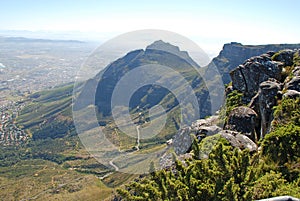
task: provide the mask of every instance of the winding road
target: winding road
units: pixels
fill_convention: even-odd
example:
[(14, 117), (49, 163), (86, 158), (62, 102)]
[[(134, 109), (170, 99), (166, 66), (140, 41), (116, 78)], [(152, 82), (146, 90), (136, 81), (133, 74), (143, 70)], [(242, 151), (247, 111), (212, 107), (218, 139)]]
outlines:
[(138, 126), (140, 125), (136, 126), (137, 136), (137, 143), (136, 148), (137, 150), (135, 151), (139, 151), (140, 141), (140, 131), (139, 130), (140, 126)]
[[(139, 131), (140, 126), (138, 124), (136, 127), (137, 135), (137, 139), (136, 143), (137, 143), (136, 147), (136, 151), (135, 152), (140, 150), (139, 145), (140, 147), (140, 129)], [(112, 162), (117, 158), (115, 158), (109, 161), (109, 165), (113, 167), (115, 171), (119, 171), (119, 167), (115, 164)], [(102, 179), (103, 179), (112, 174), (112, 172), (108, 173), (103, 176), (99, 178)], [(134, 153), (133, 151), (132, 153)]]

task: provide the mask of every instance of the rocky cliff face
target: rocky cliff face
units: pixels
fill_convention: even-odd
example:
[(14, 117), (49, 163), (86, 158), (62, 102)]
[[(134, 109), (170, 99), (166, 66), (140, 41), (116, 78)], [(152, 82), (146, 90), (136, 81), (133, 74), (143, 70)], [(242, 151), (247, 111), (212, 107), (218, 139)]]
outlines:
[(300, 44), (277, 44), (271, 45), (273, 44), (267, 45), (243, 45), (240, 43), (233, 42), (224, 45), (222, 50), (217, 57), (215, 57), (209, 65), (216, 65), (219, 71), (222, 76), (223, 82), (227, 85), (231, 80), (229, 73), (232, 70), (249, 58), (267, 53), (270, 51), (277, 52), (283, 49), (291, 49), (291, 50), (300, 48)]
[[(252, 57), (246, 60), (230, 72), (232, 83), (226, 90), (227, 96), (235, 90), (242, 94), (242, 101), (241, 105), (232, 109), (228, 116), (223, 129), (216, 126), (217, 121), (211, 121), (211, 118), (207, 119), (202, 119), (195, 122), (189, 127), (180, 130), (174, 139), (175, 152), (181, 154), (191, 140), (188, 136), (190, 133), (194, 133), (200, 141), (205, 137), (219, 133), (223, 137), (229, 141), (235, 147), (242, 148), (249, 148), (250, 151), (255, 151), (257, 148), (256, 142), (272, 130), (272, 125), (274, 108), (282, 98), (300, 98), (300, 50), (283, 50), (279, 52), (270, 52), (257, 56)], [(238, 52), (238, 48), (232, 48), (232, 51)], [(212, 119), (216, 119), (215, 115)], [(239, 44), (232, 44), (234, 46)]]
[[(257, 137), (261, 138), (270, 131), (273, 118), (273, 107), (277, 105), (277, 101), (285, 97), (297, 97), (300, 90), (299, 84), (300, 86), (299, 68), (295, 60), (299, 55), (299, 50), (284, 50), (277, 53), (271, 52), (259, 56), (253, 57), (247, 60), (232, 71), (230, 73), (232, 80), (232, 89), (243, 93), (244, 98), (244, 102), (258, 114), (259, 124), (256, 125)], [(232, 123), (228, 122), (229, 126)]]

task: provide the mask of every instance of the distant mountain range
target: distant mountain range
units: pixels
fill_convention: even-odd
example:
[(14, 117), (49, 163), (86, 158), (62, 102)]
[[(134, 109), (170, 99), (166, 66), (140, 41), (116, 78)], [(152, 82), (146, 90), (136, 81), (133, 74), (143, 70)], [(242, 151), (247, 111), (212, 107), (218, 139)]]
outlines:
[[(202, 79), (195, 70), (195, 66), (207, 75), (212, 75), (212, 79), (216, 75), (211, 68), (214, 64), (222, 77), (224, 84), (229, 84), (230, 80), (229, 72), (250, 57), (259, 55), (269, 51), (278, 51), (282, 49), (291, 49), (300, 48), (300, 44), (254, 45), (243, 45), (239, 43), (234, 43), (225, 44), (222, 50), (218, 56), (214, 58), (208, 66), (200, 68), (189, 56), (187, 52), (181, 51), (177, 47), (162, 41), (157, 41), (148, 46), (145, 50), (135, 50), (120, 58), (110, 64), (103, 70), (97, 74), (94, 78), (87, 81), (80, 93), (81, 101), (79, 105), (74, 106), (75, 109), (81, 109), (91, 104), (95, 104), (100, 116), (104, 118), (103, 125), (107, 124), (106, 120), (111, 121), (111, 96), (116, 85), (125, 74), (131, 70), (143, 65), (156, 64), (172, 67), (175, 71), (180, 72), (194, 90), (200, 104), (200, 114), (199, 118), (211, 115), (210, 95), (206, 87), (208, 83), (204, 83)], [(157, 104), (163, 105), (167, 111), (175, 112), (178, 108), (178, 101), (174, 95), (166, 88), (155, 85), (148, 85), (141, 88), (134, 93), (130, 101), (130, 107), (133, 112), (138, 112), (135, 108), (150, 108)], [(58, 88), (48, 92), (42, 92), (43, 96), (48, 93), (51, 93), (51, 98), (42, 98), (43, 103), (47, 102), (52, 108), (42, 107), (45, 111), (38, 111), (39, 115), (45, 113), (50, 115), (37, 118), (35, 123), (31, 119), (21, 118), (26, 116), (26, 109), (20, 117), (20, 123), (24, 125), (26, 129), (30, 129), (34, 128), (45, 119), (50, 118), (52, 122), (58, 121), (64, 113), (70, 120), (71, 105), (64, 110), (69, 112), (62, 113), (53, 109), (55, 104), (62, 103), (59, 101), (63, 88)], [(97, 85), (95, 100), (86, 100), (81, 97), (87, 97), (90, 92), (89, 87)], [(33, 95), (31, 98), (34, 104), (38, 105), (41, 98), (41, 92), (40, 95)], [(169, 121), (172, 122), (174, 128), (179, 125), (175, 117)], [(43, 127), (38, 131), (39, 135), (43, 132)], [(68, 91), (69, 96), (71, 99), (71, 95)], [(47, 133), (49, 129), (47, 125)], [(56, 98), (56, 91), (58, 95)], [(55, 138), (55, 135), (51, 136)]]
[(37, 42), (42, 43), (84, 43), (83, 41), (75, 40), (66, 40), (48, 39), (39, 39), (35, 38), (17, 37), (1, 37), (0, 35), (0, 42), (6, 42), (23, 43), (33, 43)]

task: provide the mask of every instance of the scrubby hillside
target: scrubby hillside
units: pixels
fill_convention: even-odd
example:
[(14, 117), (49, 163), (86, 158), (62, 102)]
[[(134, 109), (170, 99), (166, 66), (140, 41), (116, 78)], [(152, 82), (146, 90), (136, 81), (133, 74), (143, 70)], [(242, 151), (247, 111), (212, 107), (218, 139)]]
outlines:
[[(154, 172), (149, 175), (118, 190), (119, 196), (126, 200), (249, 200), (254, 200), (283, 195), (288, 195), (296, 197), (300, 197), (300, 115), (300, 72), (299, 51), (285, 50), (276, 53), (272, 52), (248, 59), (230, 73), (232, 82), (227, 89), (226, 104), (222, 110), (218, 120), (226, 119), (224, 128), (217, 127), (219, 122), (212, 118), (197, 121), (190, 127), (189, 132), (181, 132), (195, 137), (187, 160), (177, 159), (168, 168)], [(150, 170), (155, 170), (152, 164)]]

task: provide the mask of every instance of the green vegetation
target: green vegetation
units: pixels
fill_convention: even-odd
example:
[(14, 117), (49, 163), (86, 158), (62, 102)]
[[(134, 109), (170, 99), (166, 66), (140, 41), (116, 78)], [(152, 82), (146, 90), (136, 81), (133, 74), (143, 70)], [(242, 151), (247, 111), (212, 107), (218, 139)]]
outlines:
[(176, 160), (173, 170), (169, 171), (163, 170), (155, 172), (148, 176), (117, 190), (118, 194), (125, 200), (218, 200), (249, 200), (260, 199), (269, 197), (282, 195), (282, 193), (297, 197), (300, 197), (299, 173), (295, 174), (295, 170), (288, 166), (283, 172), (293, 172), (295, 176), (290, 182), (285, 177), (277, 161), (269, 160), (269, 158), (263, 154), (250, 155), (247, 149), (240, 151), (231, 147), (228, 143), (221, 138), (210, 154), (208, 159), (199, 160), (195, 158), (184, 162)]
[[(276, 196), (287, 195), (300, 198), (300, 126), (299, 121), (300, 117), (299, 99), (282, 99), (274, 109), (274, 120), (273, 131), (265, 136), (265, 138), (260, 142), (262, 150), (251, 155), (247, 149), (241, 151), (229, 145), (227, 141), (218, 135), (206, 138), (199, 144), (194, 141), (192, 148), (192, 159), (188, 159), (184, 161), (176, 160), (174, 165), (171, 169), (154, 172), (138, 181), (132, 182), (117, 190), (119, 196), (126, 200), (228, 200), (237, 201), (262, 199)], [(229, 114), (230, 109), (235, 107), (242, 103), (241, 101), (242, 95), (235, 91), (229, 95), (226, 103)], [(208, 154), (207, 159), (199, 159)], [(154, 169), (153, 164), (150, 169)], [(215, 142), (219, 140), (215, 146)]]
[(222, 108), (220, 112), (220, 119), (224, 121), (225, 123), (227, 120), (227, 118), (230, 112), (235, 108), (239, 106), (245, 105), (243, 103), (243, 93), (236, 91), (238, 90), (234, 90), (226, 96), (225, 104)]
[(286, 98), (282, 100), (281, 100), (278, 105), (274, 107), (274, 119), (272, 123), (274, 127), (280, 126), (284, 126), (290, 123), (300, 126), (300, 98), (294, 99)]

